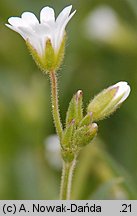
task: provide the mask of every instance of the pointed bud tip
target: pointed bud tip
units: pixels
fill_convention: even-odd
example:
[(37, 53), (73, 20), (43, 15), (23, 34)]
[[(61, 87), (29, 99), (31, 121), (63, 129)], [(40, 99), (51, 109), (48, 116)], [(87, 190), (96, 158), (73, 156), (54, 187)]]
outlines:
[(78, 90), (76, 94), (76, 100), (79, 100), (83, 95), (83, 94), (82, 90)]
[(91, 123), (93, 124), (89, 125), (90, 131), (91, 132), (93, 133), (93, 130), (95, 134), (96, 132), (97, 134), (98, 129), (98, 125), (96, 123)]
[(78, 90), (77, 93), (78, 96), (84, 95), (83, 94), (82, 90)]
[(98, 125), (96, 123), (92, 123), (92, 128), (98, 128)]

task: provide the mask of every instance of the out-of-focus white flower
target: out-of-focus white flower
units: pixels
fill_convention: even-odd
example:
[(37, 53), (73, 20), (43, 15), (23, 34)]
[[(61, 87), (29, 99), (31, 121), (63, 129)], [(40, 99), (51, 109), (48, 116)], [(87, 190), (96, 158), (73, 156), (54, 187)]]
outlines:
[(104, 90), (96, 96), (95, 97), (89, 104), (87, 110), (88, 112), (92, 112), (92, 116), (94, 121), (102, 120), (103, 119), (113, 113), (126, 99), (129, 95), (131, 90), (129, 84), (128, 86), (127, 82), (122, 81), (115, 84)]
[(55, 13), (53, 8), (49, 7), (45, 7), (41, 10), (40, 15), (40, 23), (34, 14), (30, 12), (25, 12), (21, 15), (21, 19), (20, 17), (10, 17), (8, 20), (9, 24), (6, 24), (6, 26), (15, 31), (19, 33), (26, 41), (29, 46), (31, 53), (39, 66), (41, 66), (43, 69), (48, 70), (48, 66), (51, 71), (52, 67), (56, 67), (57, 62), (55, 61), (60, 61), (61, 55), (62, 46), (64, 47), (63, 43), (65, 39), (65, 28), (67, 24), (73, 16), (74, 15), (76, 11), (70, 14), (72, 8), (71, 4), (70, 6), (65, 7), (61, 12), (55, 20)]
[(61, 155), (60, 150), (60, 144), (57, 134), (56, 136), (55, 134), (50, 136), (45, 140), (44, 145), (45, 143), (45, 154), (46, 158), (51, 166), (52, 166), (56, 169), (59, 170), (57, 169), (61, 169), (62, 165)]
[(99, 7), (90, 13), (85, 22), (85, 31), (88, 36), (97, 39), (106, 41), (107, 40), (114, 34), (117, 29), (119, 25), (118, 21), (117, 16), (114, 10), (108, 6), (103, 6)]

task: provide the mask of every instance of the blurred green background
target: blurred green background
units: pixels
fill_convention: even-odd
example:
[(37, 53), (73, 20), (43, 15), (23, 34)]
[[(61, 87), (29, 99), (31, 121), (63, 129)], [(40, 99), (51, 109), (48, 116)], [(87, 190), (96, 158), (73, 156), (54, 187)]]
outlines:
[(53, 7), (57, 14), (66, 6), (72, 4), (77, 11), (67, 28), (68, 37), (64, 64), (58, 74), (59, 82), (59, 91), (61, 116), (64, 122), (68, 104), (72, 96), (78, 89), (82, 89), (84, 94), (84, 102), (85, 108), (92, 97), (103, 89), (119, 81), (124, 80), (130, 84), (132, 89), (131, 95), (118, 111), (110, 118), (99, 123), (99, 133), (93, 144), (86, 147), (79, 157), (75, 174), (74, 176), (72, 198), (75, 199), (137, 199), (137, 116), (136, 112), (137, 108), (137, 0), (77, 0), (73, 1), (57, 0), (16, 0), (12, 1), (6, 0), (1, 0), (0, 3), (0, 199), (58, 199), (61, 170), (59, 158), (57, 158), (58, 150), (56, 147), (56, 140), (46, 138), (56, 133), (52, 122), (49, 79), (39, 71), (28, 52), (21, 36), (4, 26), (10, 16), (20, 16), (23, 11), (32, 11), (38, 16), (41, 8), (48, 5)]

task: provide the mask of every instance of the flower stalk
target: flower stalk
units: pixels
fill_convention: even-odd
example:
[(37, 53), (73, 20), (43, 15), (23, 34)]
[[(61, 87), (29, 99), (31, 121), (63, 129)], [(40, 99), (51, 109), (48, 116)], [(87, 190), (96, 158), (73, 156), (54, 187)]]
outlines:
[(72, 179), (74, 170), (76, 163), (76, 159), (73, 160), (73, 161), (69, 163), (65, 162), (63, 162), (62, 176), (61, 179), (60, 196), (60, 200), (70, 200), (71, 196), (71, 195)]
[[(60, 144), (62, 145), (61, 143), (63, 132), (62, 124), (61, 122), (59, 110), (58, 95), (57, 81), (57, 77), (55, 71), (51, 71), (50, 73), (51, 89), (51, 94), (52, 108), (52, 112), (55, 126), (56, 130), (57, 133), (60, 140)], [(60, 196), (60, 199), (63, 200), (68, 200), (70, 199), (71, 191), (72, 179), (75, 166), (76, 162), (76, 159), (72, 159), (74, 160), (70, 162), (63, 161), (62, 175), (61, 178)]]
[(52, 108), (52, 112), (55, 126), (57, 134), (60, 140), (61, 140), (62, 136), (63, 128), (62, 130), (62, 125), (60, 117), (59, 109), (58, 98), (57, 80), (56, 74), (55, 71), (51, 71), (50, 73), (51, 89), (51, 94)]

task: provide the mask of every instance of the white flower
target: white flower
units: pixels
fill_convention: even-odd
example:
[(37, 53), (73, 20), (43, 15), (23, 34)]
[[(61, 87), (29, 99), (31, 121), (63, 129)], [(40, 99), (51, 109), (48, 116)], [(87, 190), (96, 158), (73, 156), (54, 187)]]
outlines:
[(131, 90), (130, 87), (127, 82), (122, 81), (117, 83), (116, 84), (111, 86), (104, 90), (96, 96), (95, 97), (89, 104), (87, 110), (87, 111), (92, 113), (93, 120), (96, 121), (101, 120), (113, 113), (126, 99), (129, 95)]
[(70, 14), (72, 7), (73, 6), (66, 6), (68, 7), (64, 8), (58, 16), (56, 20), (55, 19), (55, 14), (54, 10), (50, 7), (45, 7), (41, 10), (40, 15), (40, 23), (34, 14), (30, 12), (25, 12), (21, 15), (21, 19), (20, 17), (10, 17), (8, 20), (9, 24), (6, 24), (9, 28), (17, 32), (26, 40), (28, 40), (31, 45), (37, 50), (38, 54), (42, 56), (45, 52), (46, 42), (49, 39), (55, 52), (57, 53), (61, 45), (62, 41), (64, 37), (65, 28), (67, 24), (72, 17), (75, 13), (76, 11)]
[(114, 35), (118, 28), (119, 24), (118, 20), (117, 15), (113, 9), (108, 6), (106, 6), (104, 5), (97, 8), (90, 13), (86, 19), (84, 25), (85, 23), (85, 31), (87, 35), (88, 36), (93, 38), (96, 39), (103, 41), (107, 41), (108, 40)]
[(117, 101), (119, 102), (115, 105), (118, 105), (122, 103), (124, 101), (125, 101), (128, 96), (129, 96), (131, 89), (127, 82), (121, 81), (110, 87), (111, 89), (116, 88), (117, 88), (117, 91), (114, 97), (113, 96), (113, 101), (114, 101), (120, 98), (121, 99)]
[(58, 170), (60, 170), (61, 166), (62, 168), (62, 163), (60, 149), (60, 144), (59, 139), (57, 135), (53, 134), (53, 135), (48, 136), (45, 141), (44, 143), (45, 145), (45, 156), (51, 166), (54, 166), (52, 167)]

